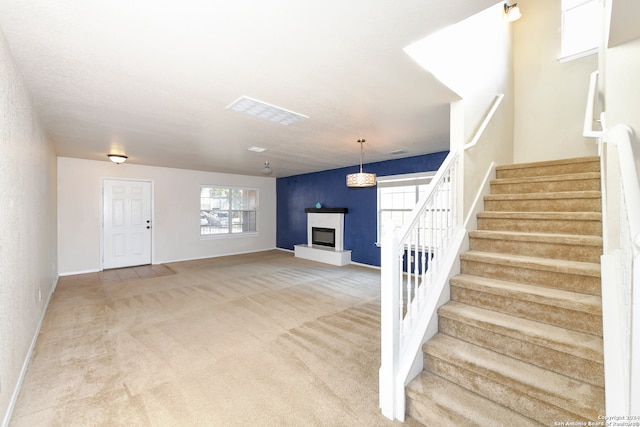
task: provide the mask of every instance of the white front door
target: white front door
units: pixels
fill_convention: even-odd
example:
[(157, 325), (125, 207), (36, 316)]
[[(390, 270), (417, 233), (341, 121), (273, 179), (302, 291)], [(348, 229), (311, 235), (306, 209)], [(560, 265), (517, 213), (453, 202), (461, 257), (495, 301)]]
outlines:
[(103, 269), (149, 264), (151, 263), (151, 182), (147, 181), (121, 180), (104, 179), (103, 184)]

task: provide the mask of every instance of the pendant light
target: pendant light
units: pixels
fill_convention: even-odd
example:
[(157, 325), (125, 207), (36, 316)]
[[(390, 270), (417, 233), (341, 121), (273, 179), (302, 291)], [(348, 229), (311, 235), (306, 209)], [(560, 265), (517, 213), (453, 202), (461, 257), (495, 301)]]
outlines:
[(348, 187), (371, 187), (376, 185), (376, 173), (363, 173), (363, 161), (364, 151), (363, 144), (365, 143), (365, 139), (358, 139), (361, 149), (360, 158), (360, 172), (358, 173), (348, 174), (346, 177), (346, 183)]

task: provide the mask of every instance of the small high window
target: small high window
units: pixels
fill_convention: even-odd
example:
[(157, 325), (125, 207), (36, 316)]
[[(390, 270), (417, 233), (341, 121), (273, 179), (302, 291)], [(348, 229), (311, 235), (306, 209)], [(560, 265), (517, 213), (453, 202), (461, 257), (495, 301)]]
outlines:
[(560, 62), (565, 62), (592, 54), (597, 53), (600, 42), (601, 34), (601, 6), (599, 0), (562, 0), (562, 32), (561, 53)]
[(210, 236), (233, 235), (245, 233), (255, 233), (257, 229), (258, 190), (255, 189), (201, 186), (200, 232), (201, 236)]

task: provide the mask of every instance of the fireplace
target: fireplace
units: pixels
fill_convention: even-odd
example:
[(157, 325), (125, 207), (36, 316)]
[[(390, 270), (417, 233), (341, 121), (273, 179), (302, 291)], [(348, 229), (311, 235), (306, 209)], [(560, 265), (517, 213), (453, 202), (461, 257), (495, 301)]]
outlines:
[(347, 208), (308, 208), (304, 210), (307, 214), (307, 242), (294, 245), (295, 252), (295, 256), (315, 261), (328, 263), (339, 266), (347, 265), (351, 263), (351, 250), (344, 250), (344, 216), (348, 212)]
[(325, 246), (333, 248), (335, 247), (335, 228), (312, 227), (312, 245), (318, 245)]

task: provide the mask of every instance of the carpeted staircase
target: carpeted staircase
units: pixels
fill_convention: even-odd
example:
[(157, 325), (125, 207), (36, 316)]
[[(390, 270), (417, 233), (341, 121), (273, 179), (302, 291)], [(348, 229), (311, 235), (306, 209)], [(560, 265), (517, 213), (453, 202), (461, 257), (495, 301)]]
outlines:
[(478, 230), (469, 233), (470, 250), (461, 255), (461, 274), (451, 280), (451, 301), (439, 309), (439, 333), (423, 346), (425, 370), (407, 386), (407, 417), (426, 426), (483, 426), (516, 425), (521, 426), (558, 425), (572, 421), (599, 421), (598, 416), (604, 414), (604, 381), (599, 259), (602, 252), (599, 157), (563, 160), (496, 167), (496, 179), (491, 184), (491, 194), (485, 198), (485, 212), (478, 214)]

